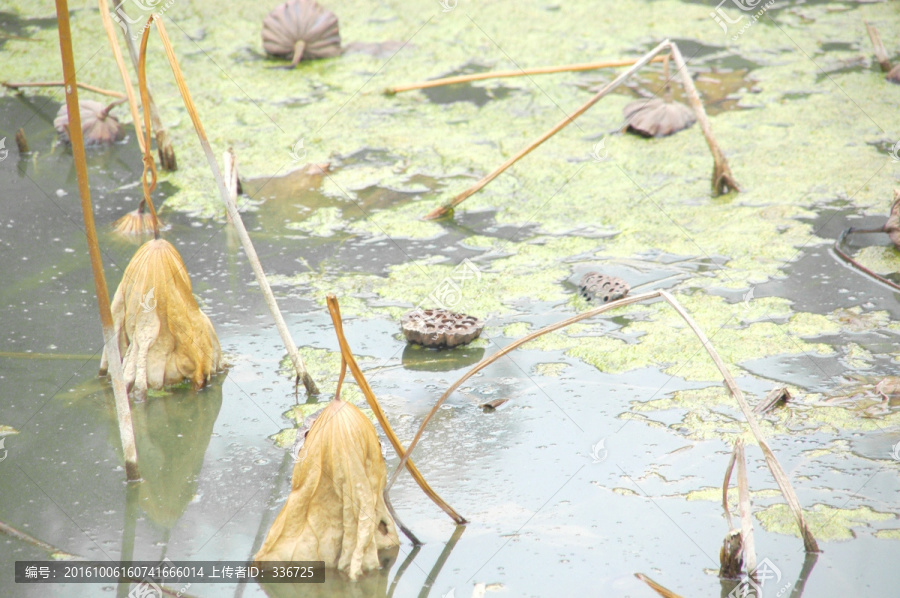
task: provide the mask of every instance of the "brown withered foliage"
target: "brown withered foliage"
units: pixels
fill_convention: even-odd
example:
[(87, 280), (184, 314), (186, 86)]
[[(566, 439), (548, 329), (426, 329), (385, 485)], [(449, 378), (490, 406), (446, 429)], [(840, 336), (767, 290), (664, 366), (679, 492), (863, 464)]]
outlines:
[(375, 428), (366, 416), (352, 404), (335, 399), (314, 421), (297, 456), (292, 478), (292, 490), (285, 504), (273, 523), (261, 548), (253, 559), (264, 566), (266, 561), (324, 561), (327, 567), (336, 568), (355, 581), (363, 574), (379, 568), (378, 551), (399, 546), (397, 530), (384, 502), (383, 493), (386, 482), (386, 467)]
[[(168, 241), (157, 239), (143, 244), (134, 255), (114, 296), (111, 307), (115, 326), (118, 332), (119, 348), (122, 355), (125, 383), (135, 398), (143, 398), (148, 388), (160, 389), (166, 385), (179, 383), (186, 379), (190, 380), (195, 388), (202, 388), (221, 366), (221, 352), (219, 342), (211, 321), (200, 309), (193, 295), (190, 278), (179, 253)], [(106, 372), (107, 356), (104, 350), (101, 366), (101, 374)]]

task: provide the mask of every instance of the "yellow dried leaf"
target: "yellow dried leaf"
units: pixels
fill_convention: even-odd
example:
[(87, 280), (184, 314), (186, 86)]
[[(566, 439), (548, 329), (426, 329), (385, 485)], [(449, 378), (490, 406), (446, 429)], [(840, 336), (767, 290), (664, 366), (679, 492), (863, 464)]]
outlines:
[[(179, 383), (186, 379), (191, 380), (195, 388), (201, 388), (220, 367), (221, 351), (217, 336), (210, 320), (200, 309), (193, 295), (190, 279), (185, 266), (177, 250), (165, 240), (157, 239), (143, 244), (134, 255), (113, 298), (111, 309), (118, 336), (126, 385), (138, 397), (144, 397), (148, 388), (159, 389), (166, 385)], [(104, 350), (101, 366), (101, 374), (106, 371), (107, 357)]]
[(321, 413), (312, 426), (298, 455), (292, 478), (292, 490), (283, 508), (273, 523), (261, 548), (253, 559), (257, 561), (324, 561), (327, 567), (336, 568), (355, 580), (362, 574), (379, 568), (378, 551), (400, 545), (394, 522), (387, 509), (382, 495), (386, 482), (386, 468), (375, 428), (366, 416), (353, 404), (335, 400)]

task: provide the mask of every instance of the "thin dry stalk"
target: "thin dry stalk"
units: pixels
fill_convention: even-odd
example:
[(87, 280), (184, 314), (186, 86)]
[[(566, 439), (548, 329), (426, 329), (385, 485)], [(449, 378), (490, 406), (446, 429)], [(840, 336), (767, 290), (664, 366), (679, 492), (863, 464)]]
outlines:
[[(509, 71), (499, 71), (480, 73), (443, 78), (387, 88), (383, 91), (387, 95), (393, 95), (404, 92), (409, 91), (497, 78), (509, 78), (523, 76), (569, 72), (577, 72), (634, 65), (636, 60), (628, 59), (622, 60), (606, 61), (545, 67), (539, 67)], [(661, 57), (654, 57), (651, 62), (658, 62), (665, 59)]]
[[(168, 171), (177, 171), (177, 162), (169, 133), (162, 123), (156, 104), (153, 99), (152, 92), (148, 85), (149, 108), (151, 120), (155, 133), (159, 158), (162, 169)], [(135, 47), (128, 18), (120, 21), (124, 26), (123, 33), (133, 66), (137, 71), (139, 62), (137, 49)], [(123, 10), (120, 6), (124, 3), (120, 1), (116, 3), (116, 10)], [(118, 54), (117, 61), (121, 60), (122, 55)], [(100, 0), (105, 6), (106, 0)], [(120, 65), (120, 70), (124, 69), (124, 65)], [(100, 7), (102, 12), (105, 7)]]
[(889, 57), (885, 47), (875, 26), (865, 21), (864, 21), (869, 36), (872, 43), (875, 56), (883, 72), (889, 72), (892, 67), (890, 63)]
[(632, 75), (649, 62), (660, 52), (665, 49), (670, 42), (665, 40), (652, 50), (636, 61), (633, 66), (606, 85), (589, 100), (571, 115), (564, 119), (544, 134), (506, 161), (502, 165), (479, 181), (474, 185), (454, 198), (449, 202), (437, 208), (424, 217), (427, 221), (444, 216), (463, 201), (484, 187), (516, 162), (568, 125), (620, 85)]
[(86, 560), (81, 557), (76, 556), (55, 547), (49, 544), (2, 522), (0, 522), (0, 532), (14, 538), (32, 545), (54, 556), (55, 560)]
[[(342, 355), (361, 390), (395, 451), (402, 458), (400, 470), (404, 465), (425, 494), (452, 518), (458, 524), (464, 524), (468, 521), (460, 515), (451, 507), (430, 487), (416, 467), (407, 457), (408, 453), (403, 447), (382, 410), (371, 388), (357, 364), (344, 335), (338, 301), (335, 295), (330, 294), (326, 297), (328, 307), (338, 339)], [(392, 484), (387, 483), (384, 493), (386, 497)]]
[(656, 298), (662, 298), (682, 317), (700, 341), (723, 377), (731, 395), (736, 399), (747, 421), (749, 426), (763, 453), (767, 463), (798, 524), (807, 552), (818, 552), (818, 547), (803, 518), (799, 501), (787, 477), (765, 439), (755, 417), (732, 376), (705, 334), (675, 298), (665, 291), (659, 290), (626, 297), (573, 316), (563, 321), (545, 327), (511, 343), (496, 353), (478, 363), (445, 391), (422, 422), (407, 450), (387, 484), (386, 491), (392, 486), (421, 438), (427, 425), (447, 398), (467, 380), (477, 373), (520, 346), (541, 336), (612, 309)]
[(66, 94), (66, 99), (70, 125), (70, 137), (89, 251), (105, 344), (109, 361), (109, 370), (112, 380), (119, 431), (124, 456), (127, 481), (138, 481), (140, 477), (134, 433), (129, 402), (123, 377), (122, 362), (118, 344), (117, 332), (114, 327), (109, 298), (93, 214), (78, 99), (78, 90), (73, 52), (67, 0), (56, 0), (59, 35)]
[[(235, 203), (231, 198), (196, 110), (164, 25), (159, 15), (153, 14), (148, 18), (148, 23), (155, 23), (184, 103), (190, 117), (215, 179), (222, 199), (253, 270), (268, 307), (297, 374), (310, 395), (318, 394), (319, 390), (309, 374), (293, 340), (278, 306), (249, 235), (244, 225)], [(147, 26), (144, 31), (141, 42), (139, 61), (139, 77), (146, 81), (146, 49), (151, 27)]]
[(734, 529), (734, 526), (728, 503), (728, 491), (730, 484), (731, 477), (736, 460), (736, 444), (730, 456), (730, 459), (725, 473), (722, 490), (722, 505), (726, 516), (728, 528), (730, 530)]
[(715, 139), (705, 109), (679, 49), (675, 43), (670, 43), (671, 53), (676, 68), (680, 73), (686, 96), (694, 112), (714, 159), (714, 168), (712, 178), (712, 186), (713, 194), (717, 196), (732, 191), (740, 191), (739, 186), (734, 178), (724, 154)]
[(124, 86), (126, 91), (130, 111), (138, 143), (143, 154), (145, 150), (144, 143), (144, 137), (141, 127), (141, 120), (139, 114), (137, 102), (131, 82), (130, 76), (124, 63), (115, 32), (115, 27), (110, 16), (109, 8), (106, 0), (98, 0), (100, 17)]
[(654, 581), (647, 576), (641, 573), (636, 573), (635, 577), (645, 583), (664, 598), (682, 598), (680, 595), (675, 593)]
[(742, 538), (744, 563), (748, 572), (755, 570), (757, 565), (753, 529), (749, 487), (746, 468), (746, 462), (743, 439), (738, 438), (735, 443), (734, 452), (737, 464), (737, 475), (739, 506), (741, 517), (741, 534)]
[[(66, 84), (61, 81), (53, 81), (51, 82), (23, 82), (19, 83), (7, 82), (3, 82), (2, 85), (10, 89), (17, 90), (20, 88), (35, 87), (61, 87)], [(126, 96), (120, 92), (108, 90), (84, 83), (79, 83), (76, 84), (79, 88), (105, 95), (118, 98), (123, 98)]]
[[(223, 155), (223, 165), (228, 193), (232, 202), (236, 203), (238, 195), (240, 192), (240, 186), (236, 164), (236, 157), (233, 148), (229, 148)], [(228, 216), (228, 222), (231, 223), (230, 213)]]

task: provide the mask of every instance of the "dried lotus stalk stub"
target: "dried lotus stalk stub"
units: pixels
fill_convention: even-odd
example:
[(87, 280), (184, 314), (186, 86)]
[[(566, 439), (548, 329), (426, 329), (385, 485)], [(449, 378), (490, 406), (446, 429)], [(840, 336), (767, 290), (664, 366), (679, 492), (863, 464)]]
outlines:
[(405, 314), (401, 319), (401, 328), (408, 342), (415, 343), (428, 347), (452, 347), (469, 343), (480, 335), (484, 325), (482, 320), (473, 316), (451, 312), (443, 309), (430, 309), (426, 310), (416, 309)]
[(597, 272), (589, 272), (583, 276), (580, 282), (580, 294), (588, 301), (596, 301), (599, 303), (608, 303), (622, 298), (626, 296), (630, 290), (630, 286), (623, 280), (619, 278), (602, 274)]

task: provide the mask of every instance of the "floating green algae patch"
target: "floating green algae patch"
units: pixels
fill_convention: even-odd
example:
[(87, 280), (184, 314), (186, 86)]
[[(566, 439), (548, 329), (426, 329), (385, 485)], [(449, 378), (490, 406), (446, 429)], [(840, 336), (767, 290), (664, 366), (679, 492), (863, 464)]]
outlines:
[(11, 426), (5, 425), (0, 424), (0, 437), (8, 435), (17, 434), (20, 432)]
[(883, 275), (900, 273), (900, 252), (892, 246), (867, 246), (858, 251), (854, 256), (859, 263), (873, 271)]
[[(822, 504), (817, 504), (803, 511), (804, 518), (814, 537), (820, 541), (850, 540), (856, 536), (852, 528), (869, 527), (869, 523), (896, 519), (894, 514), (875, 511), (869, 507), (861, 507), (854, 509), (841, 509)], [(764, 529), (770, 532), (785, 534), (800, 537), (797, 526), (788, 506), (784, 504), (775, 504), (756, 513), (757, 518)]]

